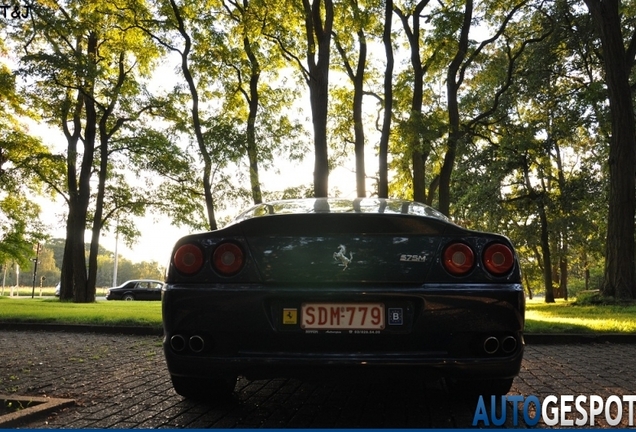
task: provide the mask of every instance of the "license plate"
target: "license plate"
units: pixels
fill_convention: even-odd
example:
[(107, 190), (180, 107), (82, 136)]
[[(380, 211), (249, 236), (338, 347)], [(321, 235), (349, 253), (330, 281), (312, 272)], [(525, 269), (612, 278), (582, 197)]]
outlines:
[(306, 329), (326, 330), (333, 329), (360, 329), (377, 330), (385, 328), (385, 317), (384, 304), (380, 303), (303, 303), (301, 306), (301, 328)]

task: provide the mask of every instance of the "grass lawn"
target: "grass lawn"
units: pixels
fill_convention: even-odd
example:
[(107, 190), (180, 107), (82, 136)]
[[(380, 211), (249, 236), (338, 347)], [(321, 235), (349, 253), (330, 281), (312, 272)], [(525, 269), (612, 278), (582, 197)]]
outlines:
[(557, 299), (556, 303), (548, 304), (542, 299), (526, 300), (526, 333), (620, 333), (624, 334), (636, 333), (636, 304), (626, 306), (620, 305), (573, 305), (571, 301), (566, 301)]
[[(99, 301), (87, 304), (79, 304), (68, 302), (62, 302), (53, 298), (39, 298), (36, 294), (35, 298), (12, 298), (0, 296), (0, 321), (11, 322), (30, 322), (71, 324), (139, 326), (161, 327), (161, 302), (155, 301)], [(527, 300), (526, 309), (526, 333), (623, 333), (636, 333), (636, 305), (625, 306), (607, 305), (578, 306), (569, 301), (558, 300), (552, 304), (547, 304), (541, 299)]]
[(13, 298), (0, 296), (0, 321), (11, 322), (27, 322), (75, 324), (136, 326), (153, 326), (160, 327), (162, 322), (161, 315), (161, 301), (98, 301), (93, 303), (83, 304), (68, 302), (62, 302), (55, 298)]

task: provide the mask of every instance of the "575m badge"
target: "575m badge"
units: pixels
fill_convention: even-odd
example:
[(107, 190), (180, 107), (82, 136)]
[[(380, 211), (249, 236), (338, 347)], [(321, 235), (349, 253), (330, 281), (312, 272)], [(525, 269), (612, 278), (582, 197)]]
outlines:
[(401, 254), (399, 260), (405, 262), (425, 262), (427, 257), (425, 256), (427, 255), (417, 255), (405, 254)]

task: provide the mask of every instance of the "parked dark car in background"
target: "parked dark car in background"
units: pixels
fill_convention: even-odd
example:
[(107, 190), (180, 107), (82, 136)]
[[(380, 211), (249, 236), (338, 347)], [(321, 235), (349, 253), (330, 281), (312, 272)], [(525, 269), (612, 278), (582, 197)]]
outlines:
[(109, 288), (106, 297), (107, 300), (125, 300), (129, 301), (134, 300), (161, 300), (161, 292), (164, 284), (162, 281), (154, 280), (132, 280), (125, 282), (117, 287)]
[(205, 398), (230, 395), (240, 374), (250, 379), (270, 377), (294, 377), (318, 379), (325, 377), (363, 377), (375, 380), (382, 376), (411, 381), (442, 378), (451, 388), (486, 394), (506, 394), (520, 368), (524, 347), (523, 333), (525, 300), (517, 257), (510, 240), (500, 235), (465, 230), (431, 207), (416, 202), (369, 198), (350, 200), (321, 198), (263, 203), (248, 210), (223, 229), (182, 237), (174, 247), (163, 295), (164, 350), (174, 389), (184, 397)]

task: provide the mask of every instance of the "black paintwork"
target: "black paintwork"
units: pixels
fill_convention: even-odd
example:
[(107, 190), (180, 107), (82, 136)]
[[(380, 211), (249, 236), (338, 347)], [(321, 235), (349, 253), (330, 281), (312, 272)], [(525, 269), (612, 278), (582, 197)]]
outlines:
[[(188, 276), (180, 274), (171, 264), (163, 294), (164, 347), (169, 371), (173, 377), (214, 378), (241, 374), (253, 378), (265, 376), (290, 376), (308, 373), (315, 377), (319, 371), (349, 373), (376, 367), (421, 376), (434, 372), (456, 378), (500, 379), (513, 377), (518, 373), (523, 352), (524, 295), (517, 261), (508, 274), (496, 277), (486, 271), (481, 260), (482, 251), (489, 243), (498, 242), (513, 247), (504, 236), (467, 230), (440, 218), (405, 214), (349, 213), (314, 212), (307, 214), (278, 214), (247, 218), (222, 230), (183, 237), (174, 248), (191, 242), (203, 250), (205, 265), (198, 273)], [(298, 324), (283, 324), (284, 310), (295, 310), (299, 316), (302, 302), (354, 303), (381, 303), (385, 305), (387, 326), (379, 331), (305, 331)], [(246, 255), (244, 268), (235, 276), (223, 277), (214, 271), (209, 260), (217, 244), (229, 240), (241, 246)], [(441, 256), (446, 245), (457, 241), (470, 245), (476, 255), (475, 263), (469, 274), (459, 277), (449, 274), (442, 265)], [(490, 335), (502, 340), (508, 336), (514, 337), (518, 344), (509, 352), (484, 353), (483, 342)], [(204, 340), (204, 348), (175, 350), (169, 341), (175, 334), (187, 341), (195, 334)], [(400, 323), (388, 324), (389, 309), (401, 311)], [(397, 208), (404, 208), (405, 201), (388, 201)], [(349, 260), (345, 263), (337, 257), (339, 251)]]
[(161, 300), (161, 295), (163, 286), (163, 282), (154, 280), (131, 280), (120, 285), (109, 289), (106, 298), (108, 300), (124, 300), (127, 295), (132, 297), (133, 300)]

